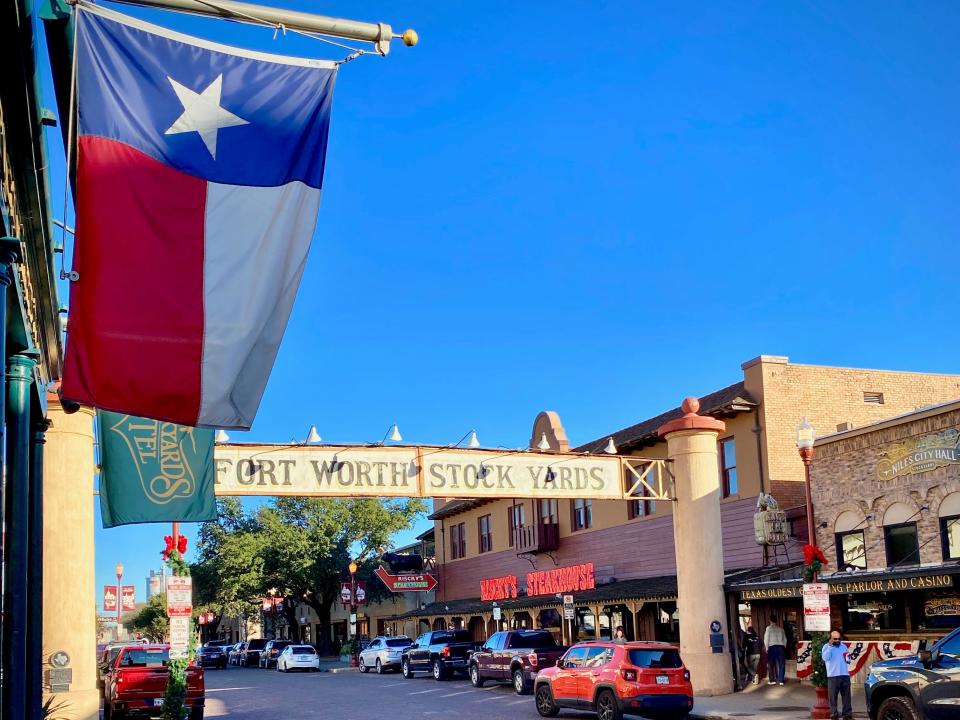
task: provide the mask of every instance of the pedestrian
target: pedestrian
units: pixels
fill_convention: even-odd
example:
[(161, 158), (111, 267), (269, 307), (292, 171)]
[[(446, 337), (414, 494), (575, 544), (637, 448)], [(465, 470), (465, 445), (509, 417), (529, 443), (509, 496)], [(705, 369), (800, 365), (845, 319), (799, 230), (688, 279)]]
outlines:
[[(841, 642), (841, 634), (835, 629), (830, 632), (830, 641), (822, 647), (821, 654), (825, 664), (828, 683), (827, 687), (832, 720), (852, 720), (851, 685), (848, 663), (848, 646)], [(842, 713), (838, 711), (838, 693), (842, 701)]]
[(617, 626), (615, 632), (614, 638), (613, 640), (614, 644), (626, 644), (627, 640), (626, 641), (624, 630), (622, 626)]
[(777, 615), (773, 614), (765, 631), (763, 642), (767, 650), (768, 674), (768, 685), (784, 685), (785, 677), (785, 656), (787, 639), (785, 631), (778, 623)]
[(742, 637), (742, 652), (747, 673), (747, 683), (759, 684), (759, 679), (758, 669), (760, 658), (760, 640), (752, 625), (749, 625)]

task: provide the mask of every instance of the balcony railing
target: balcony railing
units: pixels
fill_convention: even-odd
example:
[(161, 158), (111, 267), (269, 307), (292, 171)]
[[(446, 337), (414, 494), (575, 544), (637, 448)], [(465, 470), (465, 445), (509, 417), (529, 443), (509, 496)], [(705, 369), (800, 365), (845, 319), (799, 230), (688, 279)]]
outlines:
[(514, 547), (518, 553), (534, 553), (552, 551), (559, 549), (559, 523), (539, 523), (532, 525), (521, 526), (513, 528)]

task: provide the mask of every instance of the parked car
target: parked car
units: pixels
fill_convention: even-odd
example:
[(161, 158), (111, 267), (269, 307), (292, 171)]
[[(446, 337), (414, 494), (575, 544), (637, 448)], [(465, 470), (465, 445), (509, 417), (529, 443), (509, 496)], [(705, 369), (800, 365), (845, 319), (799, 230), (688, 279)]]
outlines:
[(511, 682), (517, 695), (528, 694), (532, 688), (538, 671), (546, 667), (555, 665), (557, 660), (564, 654), (567, 648), (557, 645), (552, 634), (546, 630), (515, 630), (494, 633), (469, 659), (468, 671), (473, 687), (481, 688), (487, 680), (498, 682)]
[(401, 656), (403, 650), (413, 644), (412, 640), (405, 636), (378, 636), (372, 640), (368, 646), (359, 653), (359, 669), (361, 673), (365, 673), (373, 667), (379, 675), (390, 669), (398, 670), (401, 666)]
[[(140, 645), (124, 646), (117, 655), (105, 676), (103, 711), (103, 720), (114, 720), (119, 717), (140, 716), (160, 716), (168, 681), (169, 645)], [(189, 720), (202, 720), (204, 712), (204, 698), (205, 694), (203, 669), (191, 663), (187, 670), (187, 691), (184, 705), (189, 711)]]
[(226, 653), (228, 645), (227, 641), (208, 641), (202, 645), (198, 653), (198, 664), (202, 667), (213, 667), (225, 669), (227, 664), (227, 655)]
[(239, 642), (230, 647), (227, 652), (228, 664), (233, 665), (239, 665), (243, 651), (246, 645), (246, 642)]
[(446, 680), (451, 672), (466, 671), (469, 657), (474, 650), (480, 645), (472, 640), (469, 631), (459, 629), (427, 632), (419, 636), (413, 644), (402, 651), (401, 658), (401, 667), (404, 678), (414, 678), (415, 671), (430, 671), (436, 681)]
[(280, 653), (276, 662), (276, 668), (278, 672), (287, 672), (293, 670), (308, 670), (316, 673), (319, 669), (319, 657), (315, 649), (309, 645), (302, 645), (288, 644)]
[(128, 644), (126, 643), (110, 643), (103, 646), (98, 656), (97, 665), (97, 671), (98, 675), (97, 680), (98, 688), (103, 692), (105, 676), (120, 650)]
[(240, 665), (247, 667), (255, 665), (259, 665), (260, 654), (270, 640), (263, 638), (259, 638), (248, 641), (244, 650), (241, 655)]
[(960, 627), (934, 644), (930, 651), (924, 650), (915, 655), (876, 662), (871, 667), (865, 683), (866, 704), (870, 717), (874, 720), (951, 720), (957, 717), (960, 709)]
[(660, 719), (686, 718), (693, 707), (693, 691), (688, 670), (684, 667), (678, 648), (665, 643), (651, 642), (633, 642), (618, 644), (607, 641), (577, 643), (568, 650), (555, 666), (538, 671), (535, 682), (535, 703), (538, 713), (545, 717), (555, 717), (562, 707), (595, 712), (600, 720), (620, 720), (625, 713)]
[(268, 669), (276, 666), (277, 660), (282, 650), (294, 642), (286, 640), (269, 640), (259, 656), (258, 663), (258, 667)]

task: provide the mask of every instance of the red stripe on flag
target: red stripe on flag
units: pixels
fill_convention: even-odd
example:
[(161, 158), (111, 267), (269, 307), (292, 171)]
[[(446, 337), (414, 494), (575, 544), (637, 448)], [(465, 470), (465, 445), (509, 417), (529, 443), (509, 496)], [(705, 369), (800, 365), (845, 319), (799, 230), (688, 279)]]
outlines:
[(203, 270), (206, 182), (175, 170), (129, 146), (105, 138), (86, 136), (79, 138), (78, 160), (76, 240), (73, 267), (81, 277), (71, 284), (68, 336), (62, 391), (64, 398), (112, 411), (194, 425), (199, 411), (204, 320), (203, 297)]

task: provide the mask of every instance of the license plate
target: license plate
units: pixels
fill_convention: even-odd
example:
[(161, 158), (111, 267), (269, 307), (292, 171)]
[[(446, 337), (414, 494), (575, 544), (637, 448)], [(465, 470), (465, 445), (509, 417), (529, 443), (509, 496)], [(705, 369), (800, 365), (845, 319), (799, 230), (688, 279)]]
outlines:
[(164, 703), (164, 698), (155, 698), (154, 697), (153, 702), (154, 707), (162, 707)]
[(302, 656), (297, 656), (296, 659), (298, 661), (309, 661), (311, 658), (309, 656), (301, 655)]
[(657, 675), (656, 678), (656, 684), (661, 685), (669, 685), (669, 677), (665, 675)]

